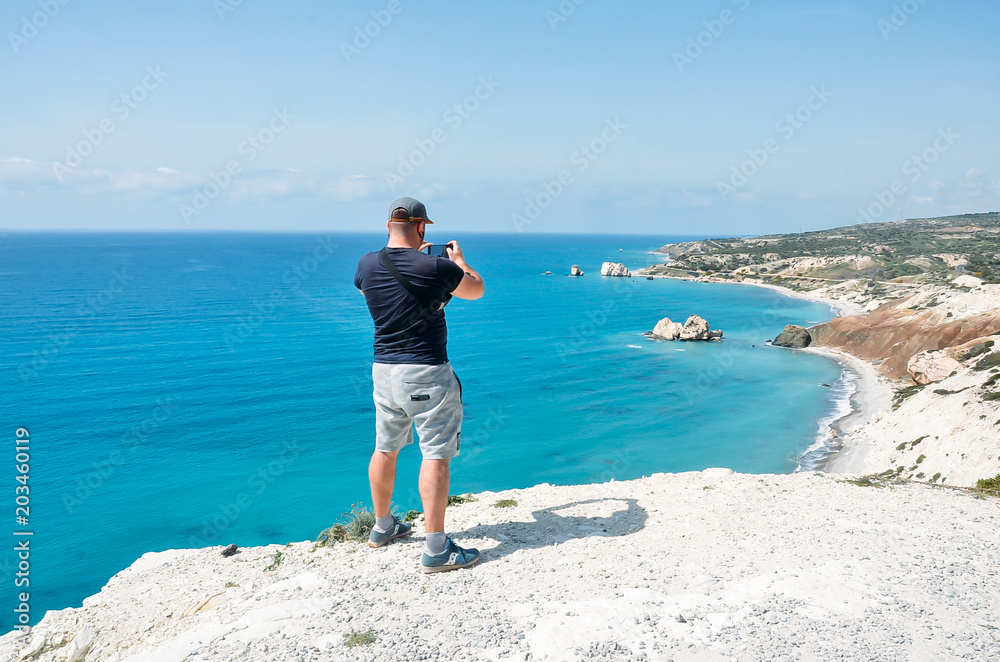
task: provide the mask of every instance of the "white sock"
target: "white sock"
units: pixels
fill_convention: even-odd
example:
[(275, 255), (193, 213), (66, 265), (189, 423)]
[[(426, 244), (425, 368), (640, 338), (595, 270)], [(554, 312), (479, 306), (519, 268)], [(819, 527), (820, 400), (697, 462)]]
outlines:
[(374, 528), (377, 532), (382, 533), (388, 532), (394, 524), (395, 520), (391, 513), (384, 517), (376, 517), (376, 521)]
[(424, 551), (428, 554), (433, 556), (440, 554), (445, 551), (448, 538), (445, 532), (440, 532), (426, 533)]

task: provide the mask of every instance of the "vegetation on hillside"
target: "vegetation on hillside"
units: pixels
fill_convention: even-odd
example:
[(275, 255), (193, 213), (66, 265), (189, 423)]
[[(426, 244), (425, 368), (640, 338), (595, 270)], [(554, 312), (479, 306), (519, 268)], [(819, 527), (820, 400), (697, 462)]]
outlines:
[(850, 226), (814, 232), (741, 238), (721, 238), (667, 245), (658, 250), (671, 256), (670, 264), (654, 266), (646, 273), (674, 275), (709, 275), (725, 278), (759, 278), (773, 282), (778, 278), (783, 279), (782, 285), (809, 287), (807, 281), (868, 279), (875, 288), (875, 281), (919, 282), (944, 282), (964, 273), (990, 283), (1000, 283), (1000, 212), (986, 213)]

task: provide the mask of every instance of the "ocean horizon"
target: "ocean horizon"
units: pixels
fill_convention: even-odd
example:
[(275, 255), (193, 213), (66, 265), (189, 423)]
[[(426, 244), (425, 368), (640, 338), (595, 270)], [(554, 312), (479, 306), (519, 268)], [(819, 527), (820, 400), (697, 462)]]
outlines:
[[(385, 234), (12, 232), (0, 243), (1, 311), (5, 327), (0, 415), (12, 437), (20, 426), (31, 431), (31, 564), (32, 624), (48, 610), (74, 607), (146, 551), (235, 543), (244, 546), (311, 539), (356, 504), (370, 504), (366, 468), (374, 441), (371, 396), (372, 322), (352, 279), (359, 256), (384, 246)], [(764, 344), (787, 324), (815, 324), (835, 315), (829, 306), (760, 288), (659, 279), (600, 277), (602, 261), (622, 262), (632, 270), (664, 260), (652, 250), (687, 237), (655, 235), (515, 235), (455, 233), (471, 265), (485, 277), (486, 295), (479, 301), (454, 300), (448, 307), (449, 356), (464, 385), (463, 450), (452, 466), (452, 494), (552, 484), (590, 483), (721, 466), (749, 474), (794, 472), (845, 409), (854, 387), (850, 375), (829, 357), (783, 351)], [(642, 335), (664, 316), (682, 322), (694, 313), (726, 332), (720, 343), (653, 342)], [(420, 453), (414, 446), (401, 453), (394, 505), (401, 511), (420, 507), (415, 485)], [(0, 559), (3, 604), (15, 603), (15, 552)], [(3, 632), (14, 628), (14, 617), (5, 609)], [(432, 227), (427, 239), (444, 242), (443, 231)], [(585, 270), (582, 278), (567, 277), (573, 263)], [(11, 496), (16, 484), (12, 468), (6, 479)]]

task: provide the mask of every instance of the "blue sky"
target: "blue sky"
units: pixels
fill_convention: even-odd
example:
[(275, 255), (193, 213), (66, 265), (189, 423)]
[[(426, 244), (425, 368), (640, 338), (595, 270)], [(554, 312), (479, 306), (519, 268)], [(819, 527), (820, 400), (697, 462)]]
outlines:
[(0, 229), (31, 229), (369, 231), (381, 228), (390, 201), (404, 194), (421, 198), (440, 227), (463, 232), (603, 232), (724, 235), (821, 229), (858, 222), (1000, 210), (1000, 45), (995, 37), (1000, 11), (996, 0), (857, 0), (837, 2), (735, 0), (613, 3), (597, 0), (472, 3), (393, 0), (346, 3), (185, 0), (157, 3), (69, 0), (9, 0), (0, 6), (0, 74)]

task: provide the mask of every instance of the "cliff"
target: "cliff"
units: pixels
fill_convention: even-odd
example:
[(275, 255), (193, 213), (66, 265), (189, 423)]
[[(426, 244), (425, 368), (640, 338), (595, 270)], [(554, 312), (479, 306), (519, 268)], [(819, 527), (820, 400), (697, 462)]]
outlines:
[(659, 250), (672, 258), (667, 263), (644, 270), (643, 274), (708, 282), (752, 284), (831, 304), (845, 315), (806, 330), (793, 325), (771, 332), (776, 345), (840, 352), (839, 359), (872, 376), (863, 380), (893, 395), (875, 398), (880, 404), (837, 425), (840, 434), (831, 444), (838, 451), (825, 465), (830, 470), (967, 486), (1000, 473), (1000, 367), (977, 370), (961, 348), (989, 339), (998, 342), (1000, 331), (1000, 212), (849, 226), (816, 232), (743, 238), (714, 239), (666, 245)]
[[(417, 571), (422, 532), (377, 550), (354, 542), (319, 548), (308, 542), (245, 549), (224, 559), (220, 547), (147, 553), (78, 608), (49, 612), (27, 638), (13, 633), (0, 638), (0, 659), (45, 662), (122, 662), (358, 660), (617, 660), (896, 659), (905, 660), (1000, 659), (1000, 645), (990, 624), (1000, 623), (1000, 584), (996, 570), (1000, 516), (995, 498), (913, 483), (880, 487), (824, 474), (740, 475), (721, 468), (596, 485), (533, 488), (478, 495), (478, 501), (449, 508), (449, 521), (459, 543), (483, 549), (484, 560), (474, 568), (425, 577)], [(500, 498), (517, 502), (512, 507), (496, 507)]]
[[(890, 378), (901, 378), (907, 375), (907, 363), (912, 356), (927, 349), (943, 349), (962, 344), (975, 339), (1000, 333), (1000, 307), (962, 318), (946, 317), (939, 311), (914, 309), (911, 296), (882, 306), (868, 314), (838, 318), (809, 328), (809, 333), (814, 344), (838, 349), (868, 361), (881, 359), (879, 369)], [(984, 299), (1000, 297), (1000, 285), (979, 288)]]

